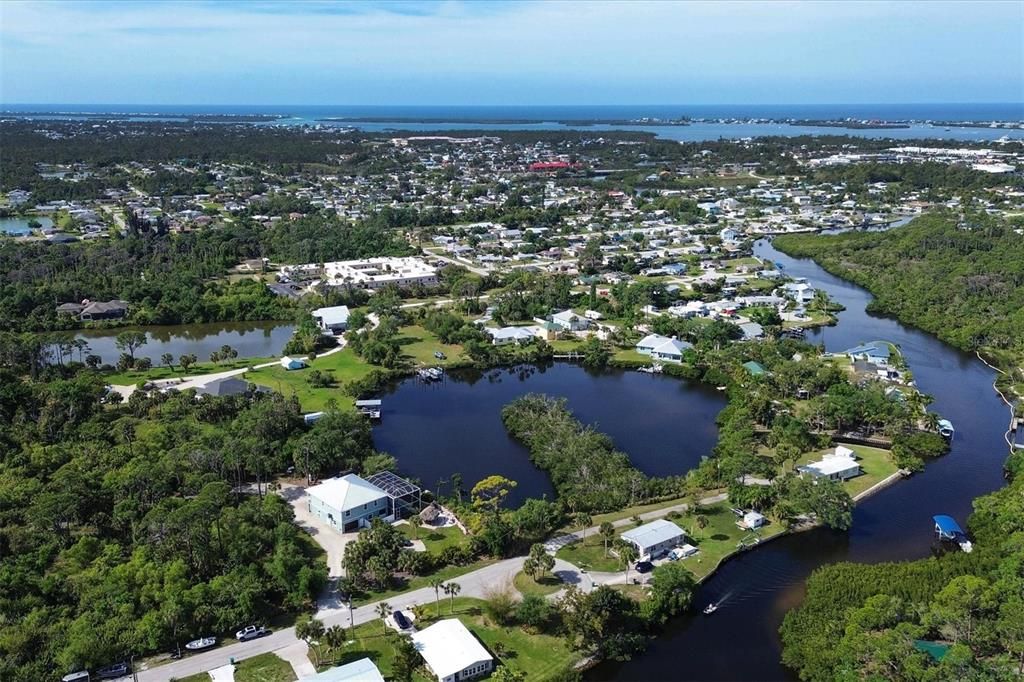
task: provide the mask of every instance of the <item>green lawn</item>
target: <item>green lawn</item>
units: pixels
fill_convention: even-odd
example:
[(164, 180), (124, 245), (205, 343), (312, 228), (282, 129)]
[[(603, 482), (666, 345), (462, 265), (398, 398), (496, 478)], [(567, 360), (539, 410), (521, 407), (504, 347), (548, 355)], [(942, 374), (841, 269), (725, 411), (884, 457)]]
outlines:
[[(593, 515), (591, 524), (597, 526), (605, 522), (613, 522), (623, 519), (627, 519), (646, 512), (653, 511), (682, 504), (686, 502), (686, 498), (680, 497), (659, 502), (632, 506), (619, 511)], [(566, 527), (562, 529), (567, 532), (572, 531), (579, 530), (579, 527)], [(712, 490), (706, 494), (712, 494)]]
[(272, 653), (266, 653), (242, 661), (237, 664), (234, 677), (236, 682), (291, 682), (297, 679), (290, 664)]
[(612, 357), (615, 360), (626, 362), (638, 362), (652, 364), (653, 361), (650, 355), (642, 354), (633, 349), (620, 349), (615, 352)]
[(468, 565), (454, 565), (446, 566), (435, 572), (427, 575), (413, 577), (402, 584), (383, 591), (371, 590), (353, 595), (353, 602), (358, 605), (389, 598), (402, 593), (429, 586), (430, 579), (437, 578), (444, 581), (456, 580), (460, 576), (472, 571), (477, 570), (494, 563), (495, 559), (482, 559)]
[(645, 585), (631, 584), (616, 584), (609, 586), (614, 590), (621, 592), (635, 601), (642, 602), (648, 599), (650, 592)]
[[(898, 467), (892, 462), (890, 450), (858, 445), (843, 444), (854, 451), (864, 473), (843, 483), (843, 486), (851, 496), (855, 496), (898, 471)], [(798, 465), (806, 464), (810, 462), (820, 460), (826, 452), (830, 452), (833, 448), (806, 453), (797, 461)]]
[(162, 366), (143, 371), (130, 370), (123, 372), (115, 372), (105, 375), (107, 383), (114, 385), (135, 385), (141, 380), (153, 381), (188, 376), (206, 374), (244, 368), (272, 361), (276, 358), (268, 357), (261, 357), (257, 358), (242, 358), (220, 363), (200, 362), (190, 366), (187, 372), (182, 369), (175, 358), (174, 369)]
[(749, 544), (757, 537), (761, 541), (785, 531), (782, 525), (773, 521), (755, 533), (741, 529), (736, 524), (737, 519), (726, 502), (701, 507), (699, 513), (707, 519), (708, 525), (702, 529), (698, 528), (696, 521), (697, 514), (684, 516), (674, 521), (678, 525), (686, 531), (689, 543), (698, 547), (700, 551), (696, 555), (680, 560), (698, 579), (702, 579), (715, 570), (723, 558), (739, 549), (739, 543)]
[[(346, 382), (363, 378), (374, 369), (384, 369), (367, 363), (356, 355), (350, 348), (341, 351), (314, 359), (307, 368), (296, 370), (286, 370), (278, 365), (248, 372), (243, 376), (246, 380), (271, 388), (287, 396), (296, 395), (304, 412), (325, 410), (328, 401), (334, 398), (340, 406), (351, 405), (353, 399), (341, 390)], [(433, 334), (418, 326), (410, 326), (399, 329), (399, 338), (405, 360), (411, 365), (445, 365), (460, 361), (465, 357), (461, 346), (440, 343)], [(315, 388), (309, 385), (307, 378), (311, 369), (318, 369), (334, 378), (335, 386), (327, 388)], [(439, 361), (432, 355), (436, 350), (440, 350), (447, 355), (447, 361)]]
[(460, 546), (468, 544), (469, 538), (456, 526), (448, 526), (440, 528), (432, 528), (421, 526), (415, 529), (412, 524), (402, 524), (396, 527), (410, 539), (419, 539), (423, 542), (428, 552), (436, 554), (451, 546)]
[(596, 533), (592, 533), (584, 540), (562, 547), (556, 553), (556, 557), (562, 559), (588, 571), (613, 572), (624, 570), (624, 565), (611, 551), (610, 547), (606, 556), (603, 537)]
[(537, 580), (529, 576), (523, 572), (518, 572), (513, 580), (513, 585), (523, 596), (530, 595), (547, 596), (560, 590), (566, 585), (557, 576), (547, 575)]

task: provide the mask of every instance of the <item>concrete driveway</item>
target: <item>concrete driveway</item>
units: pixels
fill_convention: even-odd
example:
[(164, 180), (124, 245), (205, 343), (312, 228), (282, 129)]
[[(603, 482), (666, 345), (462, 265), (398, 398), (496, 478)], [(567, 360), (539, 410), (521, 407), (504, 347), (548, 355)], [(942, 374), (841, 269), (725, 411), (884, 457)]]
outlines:
[(340, 533), (309, 512), (306, 491), (303, 487), (294, 484), (282, 483), (278, 494), (292, 506), (294, 512), (297, 525), (308, 533), (326, 552), (329, 571), (329, 578), (336, 579), (343, 575), (342, 562), (345, 546), (357, 538), (359, 533)]

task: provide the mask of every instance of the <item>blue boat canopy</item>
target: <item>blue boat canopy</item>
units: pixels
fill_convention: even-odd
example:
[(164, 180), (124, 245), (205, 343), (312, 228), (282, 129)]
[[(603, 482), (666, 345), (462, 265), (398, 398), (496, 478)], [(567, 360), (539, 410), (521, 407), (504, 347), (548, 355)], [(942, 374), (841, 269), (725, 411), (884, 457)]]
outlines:
[(964, 534), (955, 519), (946, 515), (938, 515), (933, 517), (937, 530), (945, 535), (953, 536), (957, 534)]

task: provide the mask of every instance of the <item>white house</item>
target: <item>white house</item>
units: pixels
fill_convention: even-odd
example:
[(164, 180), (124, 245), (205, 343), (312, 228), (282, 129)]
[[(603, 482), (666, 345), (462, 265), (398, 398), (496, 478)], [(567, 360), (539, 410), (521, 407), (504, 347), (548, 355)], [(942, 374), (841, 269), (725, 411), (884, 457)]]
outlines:
[(369, 525), (371, 519), (377, 517), (388, 518), (390, 513), (390, 498), (386, 492), (354, 474), (349, 474), (342, 477), (328, 479), (317, 485), (307, 489), (309, 512), (340, 532), (350, 532)]
[(844, 481), (862, 474), (862, 470), (855, 458), (854, 452), (849, 448), (837, 445), (834, 452), (825, 454), (821, 460), (797, 467), (799, 472), (810, 475), (816, 478), (825, 478), (836, 481)]
[(804, 282), (794, 282), (784, 285), (783, 289), (788, 294), (798, 303), (805, 304), (811, 302), (814, 298), (816, 290), (813, 286)]
[(673, 362), (681, 362), (685, 351), (693, 348), (692, 344), (684, 341), (655, 334), (650, 334), (635, 345), (636, 352), (658, 359)]
[(344, 306), (337, 306), (321, 308), (312, 311), (312, 315), (318, 325), (323, 331), (335, 334), (339, 334), (347, 329), (348, 321), (350, 314), (348, 307)]
[(440, 682), (455, 682), (483, 677), (494, 669), (494, 659), (470, 631), (457, 619), (447, 619), (438, 622), (412, 635), (412, 641), (428, 667)]
[(737, 522), (737, 525), (744, 529), (751, 530), (757, 529), (765, 525), (767, 521), (763, 515), (755, 511), (747, 511), (743, 516), (741, 520)]
[(318, 674), (301, 678), (300, 682), (385, 682), (385, 678), (381, 674), (379, 670), (372, 660), (368, 658), (362, 658), (347, 664), (331, 668)]
[(571, 310), (564, 310), (550, 316), (550, 321), (557, 329), (557, 331), (582, 331), (588, 329), (591, 325), (591, 320), (578, 315)]
[(685, 535), (683, 530), (673, 523), (664, 519), (658, 519), (621, 534), (622, 540), (635, 546), (641, 559), (651, 559), (659, 557), (683, 542)]
[(492, 345), (506, 345), (514, 343), (524, 344), (537, 337), (539, 331), (537, 327), (516, 327), (486, 328), (485, 330), (491, 337)]

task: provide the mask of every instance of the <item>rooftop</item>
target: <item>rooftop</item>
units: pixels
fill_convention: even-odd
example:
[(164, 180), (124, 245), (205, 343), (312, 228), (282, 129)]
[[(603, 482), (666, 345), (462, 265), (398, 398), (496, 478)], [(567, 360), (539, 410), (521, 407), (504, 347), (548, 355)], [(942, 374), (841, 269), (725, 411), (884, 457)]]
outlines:
[(415, 646), (430, 668), (441, 679), (448, 678), (481, 661), (492, 660), (491, 656), (464, 624), (457, 619), (447, 619), (438, 622), (411, 636)]
[(369, 482), (354, 474), (349, 474), (343, 477), (328, 479), (317, 485), (306, 490), (309, 495), (316, 497), (332, 508), (342, 511), (372, 502), (387, 496), (386, 492)]
[(684, 536), (684, 531), (672, 522), (662, 519), (658, 519), (621, 534), (622, 538), (633, 542), (642, 547), (649, 547)]

